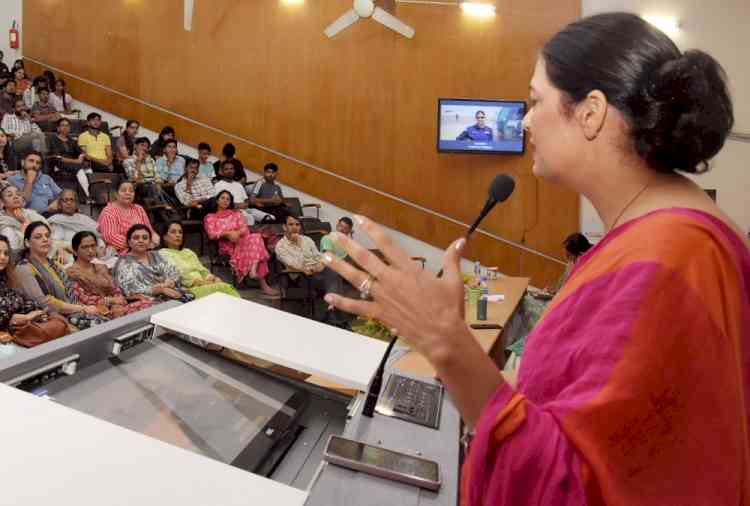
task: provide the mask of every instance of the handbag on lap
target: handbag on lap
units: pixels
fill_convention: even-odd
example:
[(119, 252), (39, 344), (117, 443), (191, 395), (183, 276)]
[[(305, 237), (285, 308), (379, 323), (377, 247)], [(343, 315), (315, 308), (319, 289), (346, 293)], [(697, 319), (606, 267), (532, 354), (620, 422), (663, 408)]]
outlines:
[(66, 319), (56, 313), (48, 316), (46, 320), (40, 319), (23, 324), (10, 327), (10, 333), (13, 337), (13, 340), (17, 345), (28, 348), (36, 346), (53, 340), (68, 334), (68, 323)]

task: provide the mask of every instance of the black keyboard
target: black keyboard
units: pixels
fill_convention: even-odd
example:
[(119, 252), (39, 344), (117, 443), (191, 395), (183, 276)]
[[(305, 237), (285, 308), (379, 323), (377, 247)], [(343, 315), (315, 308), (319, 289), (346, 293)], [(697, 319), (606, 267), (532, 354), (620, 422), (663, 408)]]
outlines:
[(381, 394), (376, 409), (379, 414), (397, 418), (436, 429), (439, 427), (440, 415), (442, 403), (443, 391), (442, 385), (430, 383), (395, 374), (391, 374), (384, 390)]

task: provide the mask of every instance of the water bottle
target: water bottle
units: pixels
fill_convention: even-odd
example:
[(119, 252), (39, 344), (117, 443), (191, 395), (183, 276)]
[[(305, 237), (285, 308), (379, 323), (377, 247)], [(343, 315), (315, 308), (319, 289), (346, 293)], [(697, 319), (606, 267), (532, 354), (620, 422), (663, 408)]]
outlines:
[(488, 297), (486, 294), (480, 296), (477, 306), (477, 321), (483, 321), (487, 320), (487, 313)]
[(477, 320), (482, 321), (487, 320), (487, 310), (489, 291), (486, 276), (480, 276), (480, 294), (477, 306)]

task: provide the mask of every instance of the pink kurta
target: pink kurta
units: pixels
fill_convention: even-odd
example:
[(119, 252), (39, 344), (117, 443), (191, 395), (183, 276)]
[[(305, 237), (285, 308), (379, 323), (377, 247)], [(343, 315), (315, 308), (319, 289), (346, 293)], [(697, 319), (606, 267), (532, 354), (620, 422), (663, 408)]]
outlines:
[[(250, 233), (243, 214), (236, 210), (225, 210), (207, 215), (204, 220), (204, 227), (210, 239), (219, 241), (219, 253), (230, 256), (230, 263), (236, 276), (241, 279), (248, 275), (252, 268), (257, 265), (256, 272), (258, 278), (264, 278), (268, 273), (268, 266), (267, 262), (270, 256), (266, 248), (261, 235)], [(239, 231), (241, 235), (238, 241), (234, 243), (221, 237), (225, 233), (229, 231)]]

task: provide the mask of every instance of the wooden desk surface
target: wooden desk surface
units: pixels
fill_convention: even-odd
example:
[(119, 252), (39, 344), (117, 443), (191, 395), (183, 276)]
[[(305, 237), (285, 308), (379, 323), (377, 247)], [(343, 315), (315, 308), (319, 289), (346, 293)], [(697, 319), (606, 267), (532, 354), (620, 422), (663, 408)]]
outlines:
[[(506, 277), (488, 282), (490, 295), (502, 293), (505, 297), (503, 301), (488, 303), (487, 320), (480, 322), (476, 320), (476, 306), (471, 306), (467, 302), (465, 307), (467, 324), (478, 323), (494, 323), (503, 328), (507, 323), (520, 302), (529, 284), (529, 278), (521, 277)], [(411, 351), (395, 363), (394, 368), (412, 374), (431, 377), (435, 375), (435, 370), (425, 357), (414, 351)], [(502, 329), (478, 330), (470, 329), (484, 351), (489, 354), (501, 333)]]

